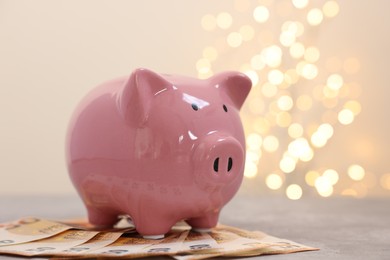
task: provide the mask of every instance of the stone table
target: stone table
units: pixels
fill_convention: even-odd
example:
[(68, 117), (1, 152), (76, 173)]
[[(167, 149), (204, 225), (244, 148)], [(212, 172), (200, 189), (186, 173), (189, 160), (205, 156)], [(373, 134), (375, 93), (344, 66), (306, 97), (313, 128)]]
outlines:
[[(285, 255), (276, 255), (253, 257), (251, 259), (352, 259), (390, 259), (390, 198), (375, 198), (359, 199), (339, 197), (331, 198), (306, 198), (296, 201), (292, 201), (280, 196), (260, 196), (238, 195), (223, 209), (220, 220), (221, 223), (238, 227), (249, 230), (259, 230), (277, 237), (287, 239), (306, 245), (320, 248), (320, 251), (303, 252)], [(34, 216), (53, 219), (77, 218), (86, 215), (83, 205), (77, 196), (4, 196), (0, 196), (0, 222), (4, 222), (17, 219), (26, 216)], [(0, 259), (16, 259), (19, 257), (12, 257), (0, 256)]]

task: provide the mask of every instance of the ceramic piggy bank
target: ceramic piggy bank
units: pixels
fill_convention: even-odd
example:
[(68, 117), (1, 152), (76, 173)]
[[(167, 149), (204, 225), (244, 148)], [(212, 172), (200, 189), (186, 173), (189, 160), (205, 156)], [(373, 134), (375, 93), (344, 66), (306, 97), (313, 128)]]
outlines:
[(248, 77), (237, 72), (225, 72), (204, 80), (174, 75), (158, 74), (146, 69), (137, 69), (130, 76), (109, 81), (92, 90), (81, 102), (76, 110), (70, 123), (66, 144), (67, 164), (71, 179), (86, 207), (90, 223), (99, 226), (110, 226), (117, 222), (118, 215), (126, 214), (130, 216), (138, 232), (146, 238), (159, 238), (165, 235), (177, 221), (184, 220), (195, 230), (204, 231), (215, 226), (221, 209), (236, 193), (242, 181), (245, 157), (245, 139), (239, 115), (239, 111), (251, 89), (251, 82)]

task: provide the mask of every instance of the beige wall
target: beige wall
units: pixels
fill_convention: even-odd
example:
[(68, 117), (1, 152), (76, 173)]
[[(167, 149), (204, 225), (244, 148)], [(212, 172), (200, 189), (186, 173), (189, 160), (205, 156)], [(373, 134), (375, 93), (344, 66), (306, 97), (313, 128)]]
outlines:
[[(169, 72), (197, 76), (195, 63), (202, 55), (203, 48), (211, 43), (214, 35), (203, 30), (199, 22), (204, 14), (233, 10), (232, 1), (183, 1), (179, 0), (161, 1), (91, 1), (68, 1), (50, 0), (22, 1), (0, 0), (0, 194), (43, 193), (70, 193), (75, 192), (67, 176), (64, 158), (64, 138), (68, 120), (74, 107), (83, 95), (97, 84), (105, 80), (130, 73), (135, 67), (146, 67), (161, 72)], [(341, 11), (338, 17), (318, 31), (316, 42), (326, 56), (357, 57), (361, 63), (360, 73), (355, 77), (364, 90), (360, 100), (363, 108), (362, 112), (353, 124), (337, 130), (337, 134), (327, 148), (320, 151), (315, 163), (343, 167), (358, 160), (367, 169), (379, 175), (390, 171), (388, 154), (390, 126), (388, 116), (389, 106), (389, 48), (390, 22), (388, 1), (355, 1), (349, 0), (340, 2)], [(227, 64), (219, 69), (238, 69)]]

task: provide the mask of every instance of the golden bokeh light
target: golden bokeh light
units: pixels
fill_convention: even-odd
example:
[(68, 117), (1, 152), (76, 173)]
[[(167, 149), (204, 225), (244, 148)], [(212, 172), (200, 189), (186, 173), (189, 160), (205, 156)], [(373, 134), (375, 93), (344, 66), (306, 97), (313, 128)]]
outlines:
[(288, 128), (288, 133), (291, 138), (298, 138), (302, 136), (304, 130), (302, 125), (298, 123), (292, 123)]
[(293, 101), (291, 97), (287, 95), (282, 95), (284, 96), (279, 97), (277, 101), (277, 104), (280, 110), (287, 111), (291, 110), (293, 106)]
[(257, 170), (258, 172), (257, 166), (254, 162), (246, 160), (245, 164), (244, 175), (245, 177), (249, 178), (253, 178), (257, 176)]
[(307, 48), (304, 53), (304, 58), (307, 62), (312, 63), (314, 63), (318, 61), (320, 57), (320, 53), (318, 49), (319, 48), (313, 47), (315, 46), (311, 46)]
[(266, 178), (266, 183), (267, 187), (273, 190), (277, 190), (281, 188), (283, 184), (283, 180), (280, 175), (273, 173), (271, 174), (269, 174)]
[(335, 17), (339, 12), (339, 6), (337, 2), (332, 0), (331, 1), (327, 1), (322, 8), (322, 10), (325, 16), (329, 18)]
[(296, 37), (295, 32), (291, 31), (284, 31), (280, 34), (279, 39), (280, 43), (284, 46), (287, 47), (291, 46), (295, 43), (296, 39)]
[(297, 200), (301, 198), (303, 194), (303, 191), (301, 187), (297, 184), (292, 184), (288, 186), (286, 190), (286, 195), (289, 199), (293, 200)]
[(232, 17), (229, 13), (225, 12), (223, 12), (219, 14), (218, 15), (216, 18), (216, 25), (222, 29), (227, 29), (232, 25), (233, 19), (232, 21)]
[(292, 3), (295, 8), (301, 9), (305, 8), (308, 4), (309, 1), (307, 0), (292, 0)]
[(344, 125), (348, 125), (352, 123), (354, 120), (354, 114), (351, 110), (347, 109), (342, 109), (338, 114), (338, 119), (340, 123)]
[(216, 71), (221, 71), (228, 67), (237, 68), (251, 79), (253, 87), (242, 111), (243, 121), (246, 134), (246, 163), (244, 173), (246, 179), (263, 179), (267, 189), (285, 193), (288, 198), (293, 200), (300, 199), (305, 189), (315, 190), (322, 198), (334, 195), (353, 196), (359, 198), (366, 196), (379, 185), (385, 190), (390, 191), (390, 173), (383, 174), (381, 178), (365, 170), (357, 163), (352, 162), (347, 172), (321, 164), (323, 153), (317, 151), (328, 145), (333, 137), (337, 129), (353, 123), (362, 110), (362, 106), (359, 100), (363, 87), (352, 79), (361, 69), (359, 58), (353, 56), (342, 58), (330, 54), (317, 43), (318, 32), (322, 26), (338, 14), (340, 10), (339, 4), (333, 0), (316, 1), (302, 0), (284, 0), (279, 2), (272, 0), (260, 0), (256, 3), (246, 0), (234, 0), (234, 10), (204, 15), (201, 19), (202, 28), (216, 35), (214, 43), (204, 48), (201, 58), (196, 61), (196, 68), (199, 78), (208, 78)]
[(239, 47), (242, 43), (242, 37), (240, 33), (236, 32), (231, 32), (227, 37), (227, 42), (229, 46), (235, 48)]
[(331, 124), (326, 123), (322, 123), (318, 128), (318, 132), (322, 137), (326, 139), (330, 139), (333, 135), (334, 131), (334, 129)]
[(346, 188), (348, 189), (344, 189), (341, 193), (341, 195), (346, 196), (357, 197), (358, 195), (358, 193), (356, 192), (357, 191), (351, 188)]
[(250, 78), (253, 85), (254, 86), (256, 86), (258, 84), (259, 78), (259, 77), (256, 71), (250, 70), (246, 70), (248, 71), (244, 71), (244, 75), (245, 74)]
[(292, 121), (292, 117), (290, 113), (283, 111), (278, 113), (277, 112), (276, 119), (276, 124), (279, 126), (284, 128), (289, 126), (290, 125)]
[(333, 187), (331, 181), (327, 178), (323, 176), (321, 176), (317, 178), (315, 182), (315, 187), (319, 195), (323, 197), (328, 197), (332, 195), (333, 191)]
[(253, 27), (249, 25), (245, 25), (241, 27), (240, 26), (239, 33), (241, 34), (243, 41), (248, 41), (252, 40), (255, 34), (255, 31)]
[(327, 141), (327, 139), (322, 136), (317, 132), (315, 132), (311, 137), (311, 139), (310, 140), (312, 145), (318, 148), (324, 147), (326, 145)]
[(263, 60), (262, 56), (260, 54), (253, 56), (251, 59), (250, 64), (251, 62), (251, 67), (256, 70), (260, 70), (264, 68), (266, 64), (265, 63)]
[(254, 10), (253, 12), (253, 16), (256, 22), (257, 21), (259, 23), (263, 23), (267, 21), (269, 17), (269, 11), (267, 7), (263, 6), (257, 6)]
[(300, 22), (298, 21), (285, 21), (287, 22), (283, 23), (281, 28), (282, 32), (289, 32), (295, 36), (295, 37), (299, 37), (300, 36), (304, 33), (305, 29), (304, 25)]
[(312, 145), (319, 148), (325, 146), (328, 141), (333, 135), (334, 131), (332, 126), (330, 124), (326, 123), (324, 123), (319, 126), (317, 130), (313, 133), (311, 137), (311, 141)]
[(246, 153), (246, 161), (248, 161), (252, 162), (256, 164), (258, 163), (261, 157), (261, 150), (251, 151), (252, 150), (247, 150)]
[(344, 104), (344, 108), (350, 110), (354, 115), (354, 116), (358, 115), (361, 111), (361, 105), (358, 101), (354, 100), (351, 100), (349, 101)]
[(283, 82), (284, 78), (284, 75), (280, 70), (274, 69), (270, 71), (269, 70), (268, 76), (268, 80), (270, 83), (275, 85), (279, 85)]
[(336, 170), (330, 169), (326, 169), (328, 170), (325, 170), (322, 176), (325, 178), (326, 178), (330, 181), (331, 185), (335, 185), (339, 180), (339, 175)]
[[(335, 100), (339, 95), (339, 93), (340, 93), (338, 89), (332, 89), (327, 86), (324, 86), (322, 91), (323, 97), (325, 97), (326, 98), (322, 100), (324, 101), (331, 99)], [(329, 106), (327, 107), (331, 107), (333, 106)]]
[(365, 175), (365, 171), (363, 167), (359, 165), (355, 164), (348, 166), (348, 175), (352, 180), (359, 181), (363, 179)]
[(300, 137), (292, 141), (288, 146), (288, 150), (287, 150), (290, 155), (296, 159), (300, 159), (302, 161), (309, 161), (311, 160), (313, 156), (313, 152), (308, 142), (305, 138)]
[(317, 77), (318, 73), (318, 69), (316, 65), (308, 63), (305, 63), (302, 68), (301, 75), (306, 79), (311, 80)]
[(252, 133), (248, 135), (246, 141), (248, 148), (252, 150), (259, 150), (261, 148), (262, 142), (262, 137), (258, 134), (256, 133)]
[(302, 58), (305, 53), (305, 48), (303, 44), (299, 42), (296, 42), (292, 44), (289, 49), (290, 56), (296, 59), (298, 59)]
[(264, 137), (263, 144), (264, 150), (268, 152), (274, 152), (278, 149), (279, 145), (279, 141), (275, 136), (271, 135)]
[(308, 23), (313, 26), (318, 26), (323, 20), (323, 14), (321, 10), (317, 8), (312, 8), (308, 13), (306, 18)]
[(276, 95), (278, 90), (278, 88), (274, 85), (273, 84), (266, 82), (268, 83), (263, 84), (262, 86), (262, 90), (261, 90), (263, 95), (266, 97), (270, 98)]
[(209, 72), (211, 67), (210, 61), (208, 59), (202, 58), (201, 60), (200, 58), (196, 64), (196, 68), (200, 74), (201, 73), (204, 74)]
[(318, 177), (320, 177), (320, 176), (319, 172), (312, 170), (310, 171), (308, 171), (305, 176), (305, 180), (308, 185), (312, 187), (316, 186), (315, 185), (315, 182)]
[(294, 171), (296, 167), (296, 161), (293, 157), (286, 155), (281, 159), (281, 161), (279, 163), (279, 167), (282, 172), (286, 173), (290, 173)]
[(279, 46), (273, 45), (262, 50), (261, 54), (262, 60), (264, 63), (270, 67), (274, 68), (279, 66), (281, 62), (282, 56), (282, 50)]
[(341, 75), (337, 74), (333, 74), (329, 76), (327, 80), (327, 87), (328, 87), (332, 90), (338, 90), (343, 86), (344, 82), (344, 81)]

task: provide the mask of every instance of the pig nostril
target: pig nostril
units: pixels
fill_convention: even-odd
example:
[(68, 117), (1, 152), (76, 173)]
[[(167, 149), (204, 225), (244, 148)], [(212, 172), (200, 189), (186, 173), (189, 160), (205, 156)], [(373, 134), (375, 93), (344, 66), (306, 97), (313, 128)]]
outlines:
[(217, 157), (214, 161), (213, 167), (215, 172), (218, 172), (219, 162), (219, 157)]
[(233, 163), (233, 159), (230, 157), (229, 156), (228, 163), (228, 172), (232, 169)]

